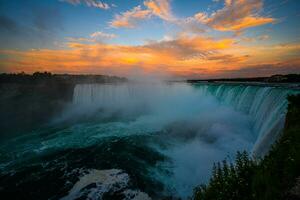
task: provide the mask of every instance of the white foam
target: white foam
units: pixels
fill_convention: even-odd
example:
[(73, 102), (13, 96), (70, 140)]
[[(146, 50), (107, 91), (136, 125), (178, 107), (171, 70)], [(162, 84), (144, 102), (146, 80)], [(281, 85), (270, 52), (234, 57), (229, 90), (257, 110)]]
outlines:
[(119, 192), (123, 194), (125, 200), (140, 200), (144, 199), (146, 200), (151, 199), (147, 194), (138, 190), (134, 190), (128, 189), (128, 187), (130, 180), (129, 175), (121, 170), (117, 169), (101, 170), (97, 170), (93, 169), (79, 179), (70, 191), (68, 195), (60, 199), (63, 200), (71, 200), (79, 198), (83, 198), (91, 200), (97, 200), (102, 199), (104, 194), (107, 193), (113, 194)]
[(124, 200), (150, 200), (152, 199), (148, 196), (149, 195), (145, 193), (138, 190), (134, 190), (128, 189), (129, 190), (125, 190), (123, 193), (125, 196)]

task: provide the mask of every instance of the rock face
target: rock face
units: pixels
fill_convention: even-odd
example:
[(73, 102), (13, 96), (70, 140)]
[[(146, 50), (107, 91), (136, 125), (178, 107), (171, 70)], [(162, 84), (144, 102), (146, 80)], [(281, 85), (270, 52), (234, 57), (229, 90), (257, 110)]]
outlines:
[(36, 73), (32, 75), (20, 74), (0, 74), (0, 129), (1, 131), (0, 138), (12, 135), (16, 133), (30, 130), (34, 127), (36, 127), (48, 122), (53, 117), (60, 113), (66, 105), (72, 101), (73, 91), (76, 84), (81, 83), (89, 83), (93, 82), (97, 83), (120, 82), (126, 81), (126, 79), (122, 78), (97, 75), (53, 75), (46, 73)]
[(59, 83), (51, 82), (44, 82), (46, 83), (30, 84), (10, 83), (0, 84), (0, 129), (3, 130), (2, 134), (10, 134), (14, 132), (26, 131), (36, 126), (47, 122), (51, 117), (60, 112), (63, 108), (72, 98), (73, 88), (72, 84)]

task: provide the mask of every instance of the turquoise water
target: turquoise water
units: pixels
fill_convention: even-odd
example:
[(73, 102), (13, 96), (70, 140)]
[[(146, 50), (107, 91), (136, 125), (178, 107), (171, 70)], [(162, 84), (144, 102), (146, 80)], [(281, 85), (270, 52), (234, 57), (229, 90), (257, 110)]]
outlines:
[(247, 150), (254, 156), (261, 156), (266, 153), (271, 143), (276, 140), (283, 126), (287, 104), (286, 95), (299, 92), (291, 89), (269, 87), (217, 84), (198, 84), (190, 85), (182, 83), (160, 84), (148, 84), (99, 85), (95, 84), (77, 85), (74, 90), (73, 100), (61, 115), (52, 120), (48, 125), (1, 143), (0, 162), (1, 175), (0, 184), (0, 192), (4, 194), (9, 192), (12, 197), (36, 199), (109, 199), (113, 198), (126, 199), (133, 199), (139, 197), (144, 199), (151, 198), (157, 199), (169, 196), (186, 198), (191, 195), (193, 187), (208, 180), (213, 163), (226, 158), (230, 160), (237, 150)]

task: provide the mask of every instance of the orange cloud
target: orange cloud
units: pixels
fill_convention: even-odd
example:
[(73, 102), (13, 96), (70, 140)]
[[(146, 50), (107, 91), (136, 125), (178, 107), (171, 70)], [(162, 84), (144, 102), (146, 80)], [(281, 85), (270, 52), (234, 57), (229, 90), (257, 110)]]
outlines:
[[(184, 77), (208, 77), (225, 75), (229, 72), (236, 72), (240, 70), (246, 72), (245, 66), (255, 69), (250, 66), (264, 67), (262, 68), (270, 67), (268, 73), (272, 72), (272, 66), (277, 66), (276, 70), (280, 72), (279, 68), (288, 65), (284, 64), (276, 65), (276, 63), (289, 63), (288, 60), (296, 60), (300, 54), (300, 44), (288, 44), (265, 47), (239, 46), (233, 38), (217, 39), (197, 36), (191, 37), (186, 35), (182, 35), (176, 39), (167, 41), (151, 42), (145, 45), (133, 46), (106, 44), (100, 43), (86, 44), (76, 41), (68, 43), (68, 49), (54, 50), (46, 49), (22, 51), (10, 50), (4, 50), (0, 51), (0, 65), (1, 71), (12, 72), (23, 71), (27, 72), (42, 71), (50, 71), (56, 73), (97, 73), (124, 76), (130, 76), (135, 73), (144, 74), (160, 74)], [(295, 65), (289, 65), (289, 69), (295, 68)], [(294, 63), (300, 63), (295, 61)]]
[(274, 19), (272, 18), (257, 17), (253, 17), (249, 16), (251, 17), (246, 17), (240, 20), (241, 21), (230, 22), (226, 24), (220, 24), (218, 23), (210, 25), (217, 30), (222, 31), (237, 31), (248, 28), (262, 25), (274, 22)]
[(111, 23), (110, 21), (110, 26), (116, 28), (124, 27), (127, 28), (134, 28), (136, 25), (138, 21), (149, 18), (152, 16), (157, 16), (164, 20), (169, 21), (173, 20), (174, 18), (171, 12), (170, 8), (170, 4), (169, 0), (152, 0), (148, 1), (145, 1), (144, 4), (146, 8), (147, 9), (142, 9), (142, 7), (141, 6), (137, 6), (130, 10), (117, 15), (115, 17)]
[(155, 15), (167, 21), (171, 21), (175, 19), (174, 18), (171, 12), (170, 3), (170, 1), (168, 0), (151, 0), (149, 1), (145, 1), (144, 4), (148, 9), (152, 11), (153, 15)]
[(69, 73), (111, 73), (117, 75), (125, 75), (133, 69), (139, 69), (143, 71), (148, 72), (159, 70), (160, 72), (167, 73), (174, 71), (186, 70), (191, 67), (196, 67), (206, 65), (206, 69), (209, 71), (213, 65), (219, 65), (220, 61), (224, 59), (222, 50), (223, 51), (231, 47), (235, 42), (231, 39), (215, 40), (211, 38), (182, 36), (177, 39), (169, 41), (153, 42), (139, 46), (128, 46), (104, 44), (101, 43), (89, 44), (74, 42), (67, 43), (70, 49), (60, 50), (51, 50), (47, 49), (24, 51), (2, 51), (0, 52), (5, 58), (1, 60), (0, 66), (11, 71), (20, 71), (33, 72), (39, 70), (45, 70), (60, 73), (68, 72)]
[(144, 10), (140, 7), (142, 6), (137, 6), (130, 10), (125, 12), (119, 15), (116, 15), (114, 20), (111, 23), (110, 21), (110, 26), (113, 27), (118, 28), (122, 27), (131, 28), (135, 27), (137, 21), (150, 17), (151, 13), (151, 11), (149, 10)]
[(258, 26), (266, 24), (275, 22), (275, 19), (270, 17), (265, 17), (258, 15), (263, 6), (262, 0), (226, 0), (224, 8), (217, 11), (210, 15), (203, 13), (198, 13), (193, 17), (201, 23), (205, 24), (217, 30), (222, 31), (237, 31), (252, 27)]

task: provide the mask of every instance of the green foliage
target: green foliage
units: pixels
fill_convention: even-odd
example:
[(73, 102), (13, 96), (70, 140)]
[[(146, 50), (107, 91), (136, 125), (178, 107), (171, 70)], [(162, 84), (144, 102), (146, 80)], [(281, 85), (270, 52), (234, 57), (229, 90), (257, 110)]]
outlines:
[(238, 152), (236, 156), (235, 164), (229, 163), (225, 159), (222, 163), (218, 163), (214, 165), (212, 173), (212, 177), (208, 185), (203, 185), (195, 189), (193, 199), (199, 199), (208, 200), (213, 199), (217, 200), (240, 199), (241, 195), (245, 199), (251, 199), (251, 195), (249, 195), (249, 183), (253, 176), (255, 167), (256, 167), (256, 163), (252, 160), (248, 156), (247, 152)]
[(300, 175), (300, 112), (300, 96), (289, 96), (289, 104), (285, 128), (283, 134), (276, 144), (274, 144), (268, 155), (258, 162), (248, 156), (246, 152), (238, 152), (234, 163), (229, 163), (225, 160), (221, 163), (215, 164), (212, 171), (212, 176), (208, 184), (200, 186), (194, 189), (193, 199), (198, 200), (266, 200), (295, 199), (300, 197), (293, 196), (289, 191), (295, 184), (296, 180)]

